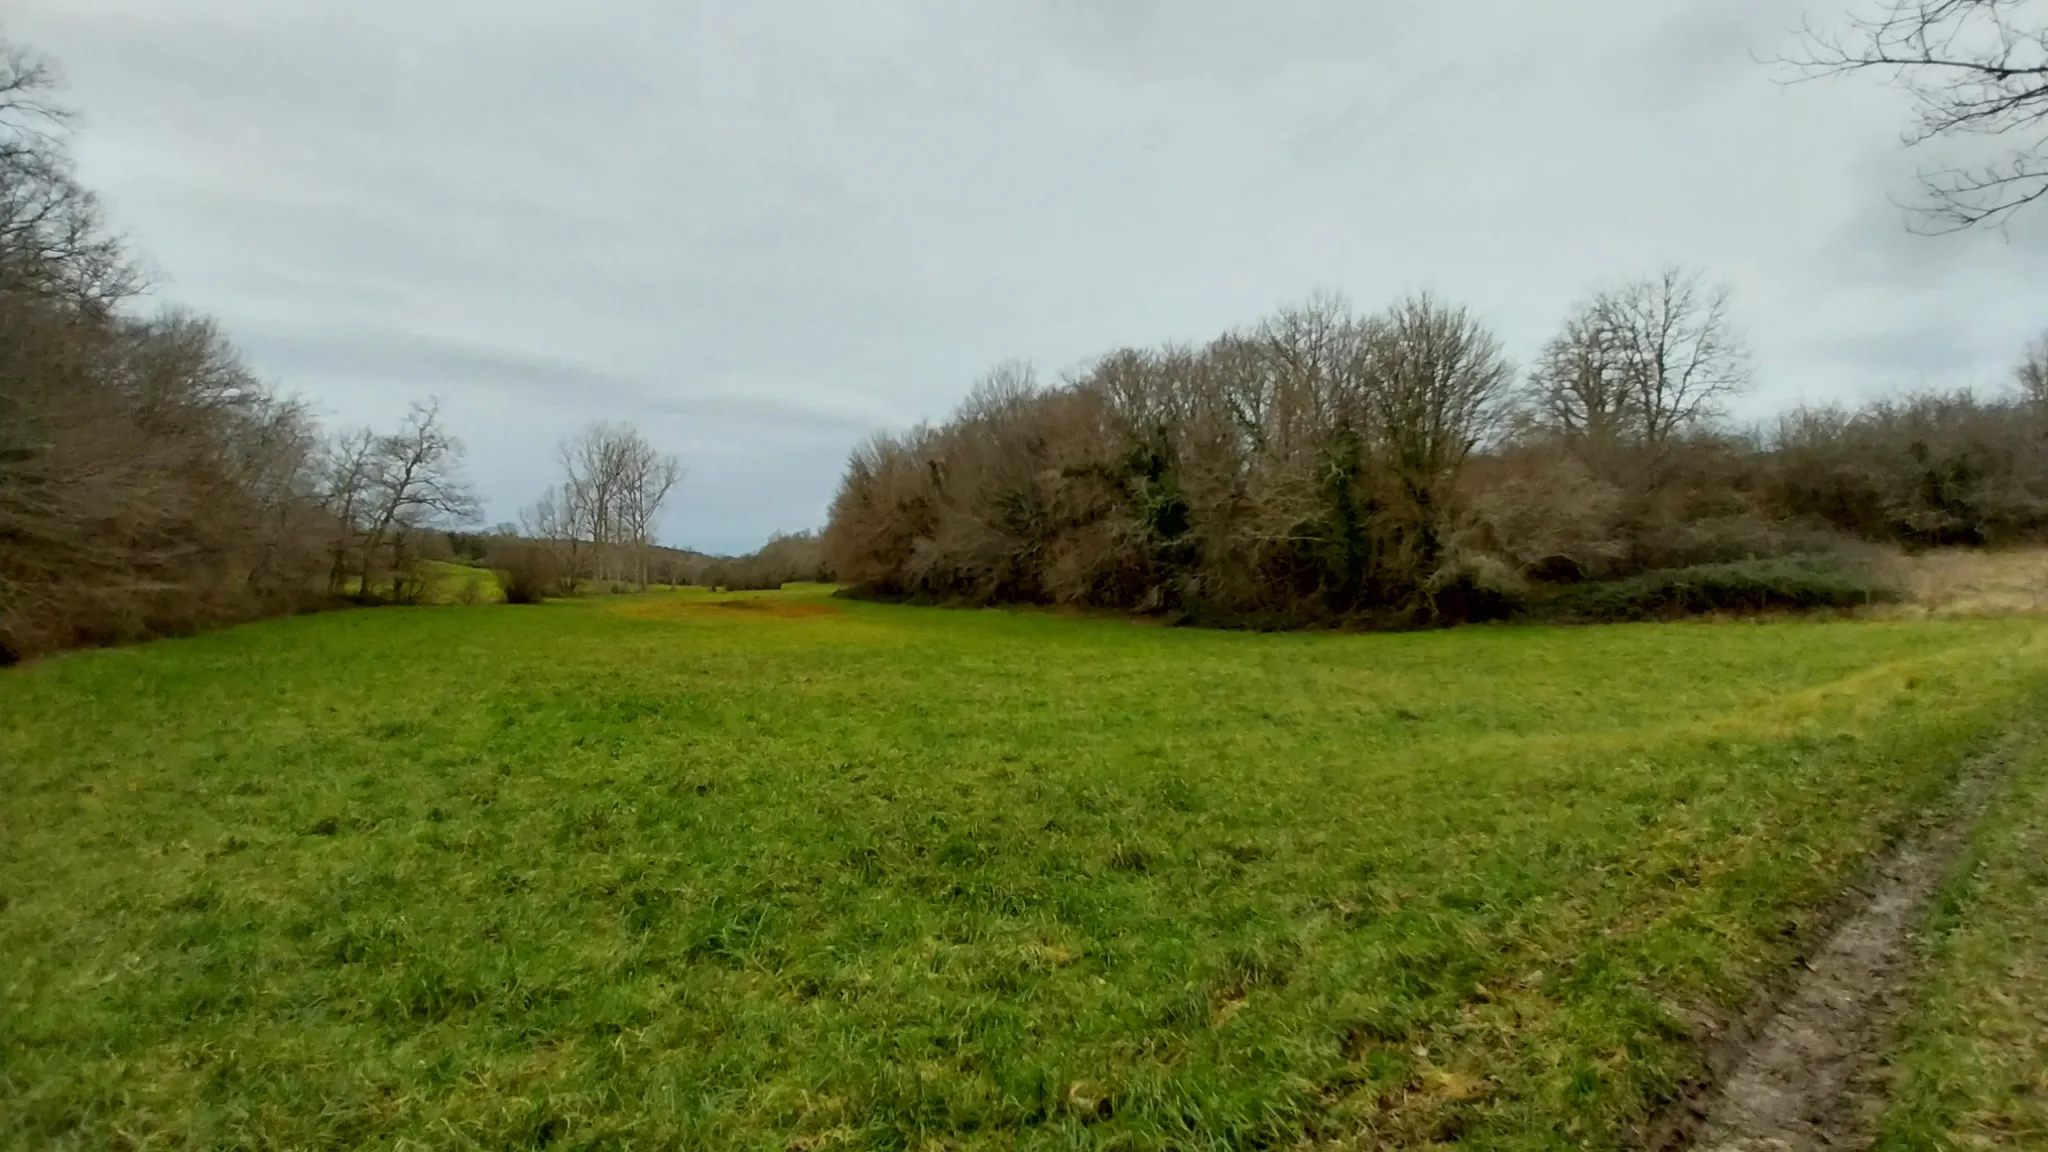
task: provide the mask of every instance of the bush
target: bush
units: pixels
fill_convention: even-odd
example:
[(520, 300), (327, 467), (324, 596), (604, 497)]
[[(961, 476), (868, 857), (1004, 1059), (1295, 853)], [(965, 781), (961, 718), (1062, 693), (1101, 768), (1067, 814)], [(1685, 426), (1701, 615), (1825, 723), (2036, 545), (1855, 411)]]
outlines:
[(1468, 482), (1470, 508), (1464, 528), (1464, 551), (1493, 554), (1528, 578), (1562, 583), (1612, 575), (1629, 551), (1618, 530), (1624, 495), (1617, 484), (1597, 478), (1585, 461), (1555, 445), (1514, 445), (1501, 453), (1476, 459)]
[(1638, 526), (1630, 538), (1631, 568), (1617, 575), (1754, 563), (1792, 557), (1812, 559), (1857, 546), (1855, 542), (1832, 528), (1795, 522), (1769, 520), (1753, 512), (1693, 519), (1661, 517)]
[(1834, 556), (1800, 556), (1772, 560), (1704, 565), (1655, 571), (1627, 579), (1577, 585), (1534, 604), (1532, 614), (1542, 618), (1568, 622), (1609, 622), (1663, 619), (1702, 613), (1753, 613), (1782, 610), (1844, 609), (1898, 601), (1903, 594), (1869, 567)]
[(543, 602), (558, 586), (562, 574), (556, 550), (544, 541), (516, 540), (500, 548), (497, 555), (499, 578), (507, 604), (537, 604)]
[(1429, 617), (1443, 623), (1484, 622), (1514, 618), (1527, 609), (1531, 592), (1528, 582), (1505, 561), (1482, 553), (1458, 557), (1437, 574), (1429, 590)]

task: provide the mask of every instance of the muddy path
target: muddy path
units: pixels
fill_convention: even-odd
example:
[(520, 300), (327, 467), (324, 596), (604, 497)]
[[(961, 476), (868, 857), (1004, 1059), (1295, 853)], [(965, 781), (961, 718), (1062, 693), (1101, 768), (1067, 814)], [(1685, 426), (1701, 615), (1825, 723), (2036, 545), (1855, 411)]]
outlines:
[(1906, 1003), (1906, 987), (1916, 959), (1918, 933), (1978, 820), (2007, 778), (2016, 736), (1974, 759), (1960, 777), (1947, 804), (1880, 855), (1843, 899), (1834, 927), (1777, 995), (1761, 1006), (1716, 1055), (1717, 1082), (1685, 1106), (1667, 1130), (1662, 1147), (1700, 1152), (1811, 1152), (1868, 1147), (1884, 1100), (1879, 1063)]

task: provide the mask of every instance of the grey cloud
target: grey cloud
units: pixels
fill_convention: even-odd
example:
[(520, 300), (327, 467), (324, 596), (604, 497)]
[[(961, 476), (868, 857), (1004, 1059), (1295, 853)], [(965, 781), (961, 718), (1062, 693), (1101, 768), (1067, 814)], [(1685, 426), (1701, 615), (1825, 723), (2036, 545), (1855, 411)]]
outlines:
[(422, 394), (455, 388), (482, 387), (498, 393), (520, 391), (526, 399), (569, 400), (596, 413), (625, 412), (712, 421), (726, 425), (753, 424), (794, 435), (845, 437), (873, 428), (875, 419), (784, 399), (770, 391), (751, 394), (666, 395), (649, 381), (630, 378), (583, 365), (486, 347), (466, 346), (415, 333), (369, 328), (282, 334), (260, 332), (242, 337), (241, 346), (257, 368), (272, 367), (271, 376), (287, 380), (300, 375), (402, 382)]
[(171, 276), (167, 295), (219, 314), (260, 368), (345, 421), (388, 419), (411, 395), (444, 391), (496, 516), (534, 497), (560, 432), (593, 418), (637, 419), (690, 459), (690, 493), (668, 531), (725, 548), (821, 521), (846, 449), (871, 430), (943, 414), (989, 364), (1028, 356), (1048, 375), (1119, 344), (1203, 338), (1326, 287), (1366, 305), (1421, 287), (1471, 302), (1526, 359), (1588, 286), (1676, 261), (1705, 265), (1733, 286), (1764, 375), (1746, 413), (1802, 398), (1853, 397), (1907, 382), (1978, 384), (1998, 378), (2045, 311), (2037, 274), (2042, 230), (1934, 241), (1906, 235), (1886, 196), (1908, 192), (1919, 156), (1899, 149), (1900, 97), (1866, 83), (1781, 87), (1767, 56), (1798, 18), (1778, 0), (1367, 5), (1348, 0), (1121, 0), (788, 2), (460, 0), (19, 0), (6, 30), (63, 58), (86, 116), (80, 163), (125, 229)]

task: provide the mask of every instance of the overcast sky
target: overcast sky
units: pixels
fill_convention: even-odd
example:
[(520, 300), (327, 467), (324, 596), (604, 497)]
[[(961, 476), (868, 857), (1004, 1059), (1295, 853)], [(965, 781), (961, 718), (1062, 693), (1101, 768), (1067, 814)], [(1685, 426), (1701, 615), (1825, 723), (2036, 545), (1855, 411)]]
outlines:
[(1324, 288), (1371, 307), (1423, 287), (1474, 305), (1525, 362), (1586, 288), (1673, 262), (1702, 265), (1730, 284), (1761, 369), (1748, 411), (1924, 384), (1995, 386), (2048, 315), (2047, 230), (2024, 219), (2005, 236), (1914, 237), (1896, 206), (1931, 155), (1902, 151), (1903, 97), (1867, 81), (1782, 87), (1759, 57), (1788, 50), (1803, 10), (1825, 22), (1837, 8), (1788, 0), (1411, 0), (726, 0), (12, 0), (0, 31), (58, 58), (83, 119), (77, 147), (83, 174), (163, 280), (162, 297), (217, 314), (263, 376), (310, 399), (333, 425), (391, 424), (411, 397), (443, 396), (493, 520), (510, 518), (550, 480), (553, 442), (589, 419), (629, 419), (684, 458), (690, 474), (664, 538), (716, 551), (749, 550), (772, 531), (820, 526), (847, 449), (867, 433), (944, 415), (980, 372), (1017, 356), (1053, 375), (1113, 346), (1209, 337)]

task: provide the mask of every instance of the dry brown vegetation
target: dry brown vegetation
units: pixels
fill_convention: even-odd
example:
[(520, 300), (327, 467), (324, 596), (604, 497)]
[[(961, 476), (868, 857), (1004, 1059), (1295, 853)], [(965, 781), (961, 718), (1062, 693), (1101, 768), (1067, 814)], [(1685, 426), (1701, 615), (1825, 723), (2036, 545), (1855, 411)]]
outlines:
[(431, 402), (417, 405), (393, 433), (365, 430), (327, 440), (301, 404), (279, 395), (255, 377), (211, 320), (185, 311), (137, 312), (143, 279), (103, 222), (96, 200), (75, 178), (64, 132), (68, 115), (48, 99), (55, 75), (46, 60), (0, 42), (0, 332), (0, 579), (0, 663), (56, 648), (183, 632), (213, 624), (304, 609), (338, 598), (412, 600), (422, 586), (418, 564), (441, 549), (440, 529), (472, 515), (475, 503), (461, 477), (462, 449)]
[(0, 41), (0, 592), (0, 664), (55, 648), (142, 638), (333, 603), (420, 602), (432, 584), (430, 562), (461, 546), (468, 561), (497, 563), (508, 600), (527, 601), (593, 586), (682, 582), (699, 574), (705, 558), (653, 545), (655, 520), (682, 477), (680, 464), (626, 425), (595, 424), (561, 444), (562, 483), (529, 513), (527, 539), (511, 528), (484, 537), (456, 534), (480, 509), (463, 475), (464, 449), (433, 400), (414, 404), (396, 428), (324, 435), (301, 403), (281, 396), (254, 375), (211, 320), (184, 311), (139, 312), (144, 279), (102, 221), (96, 198), (73, 175), (63, 109), (49, 102), (55, 71), (41, 56)]
[(1891, 611), (1901, 616), (1974, 616), (2048, 611), (2048, 547), (2006, 550), (1944, 550), (1891, 557), (1885, 562), (1888, 571), (1907, 593), (1905, 602)]
[(418, 562), (446, 554), (445, 525), (467, 522), (477, 514), (477, 503), (461, 474), (464, 447), (442, 424), (437, 401), (414, 404), (399, 431), (381, 435), (368, 428), (336, 439), (319, 461), (323, 481), (315, 495), (328, 518), (329, 595), (353, 594), (357, 599), (383, 598), (398, 603), (416, 603), (427, 584)]
[(693, 581), (709, 587), (733, 590), (775, 590), (792, 583), (829, 583), (834, 577), (824, 561), (820, 536), (810, 531), (790, 534), (775, 534), (760, 550), (744, 556), (714, 560), (703, 567)]
[(854, 453), (824, 536), (824, 565), (869, 595), (919, 600), (1094, 605), (1227, 623), (1411, 625), (1506, 616), (1571, 603), (1570, 618), (1628, 618), (1674, 611), (1861, 605), (1889, 597), (1874, 547), (2009, 546), (2048, 537), (2048, 369), (2036, 348), (2010, 395), (1921, 394), (1851, 409), (1801, 408), (1768, 429), (1740, 435), (1723, 424), (1723, 403), (1748, 383), (1750, 362), (1724, 292), (1696, 273), (1674, 270), (1598, 292), (1574, 311), (1525, 376), (1510, 368), (1497, 341), (1469, 311), (1424, 295), (1369, 316), (1325, 296), (1198, 347), (1117, 350), (1066, 381), (1042, 387), (1026, 366), (1006, 365), (985, 378), (948, 422), (875, 439)]
[(128, 639), (302, 607), (318, 593), (333, 520), (321, 503), (321, 442), (302, 407), (264, 389), (209, 320), (174, 310), (144, 318), (125, 307), (138, 294), (141, 277), (103, 225), (96, 200), (75, 178), (64, 140), (65, 112), (47, 102), (54, 76), (47, 62), (24, 50), (0, 43), (0, 332), (0, 559), (0, 663), (57, 646)]
[(54, 648), (163, 635), (346, 599), (412, 601), (424, 586), (419, 563), (442, 549), (441, 529), (473, 516), (476, 505), (461, 475), (463, 451), (432, 402), (416, 405), (395, 432), (363, 430), (328, 440), (300, 403), (277, 394), (254, 375), (210, 319), (177, 310), (138, 314), (143, 279), (102, 220), (97, 201), (75, 178), (64, 132), (68, 114), (48, 101), (55, 74), (46, 60), (24, 49), (0, 43), (0, 332), (0, 549), (0, 663)]

